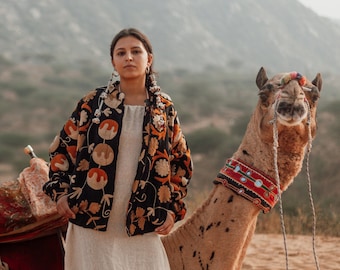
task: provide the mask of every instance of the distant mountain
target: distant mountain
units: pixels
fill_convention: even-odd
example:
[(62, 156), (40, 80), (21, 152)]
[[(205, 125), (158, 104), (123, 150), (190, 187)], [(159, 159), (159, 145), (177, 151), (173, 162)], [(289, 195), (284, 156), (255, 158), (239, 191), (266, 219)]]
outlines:
[(340, 52), (338, 47), (340, 42), (340, 27), (338, 23), (319, 16), (295, 0), (201, 0), (197, 1), (181, 0), (158, 1), (152, 0), (98, 0), (94, 1), (84, 0), (37, 0), (7, 1), (1, 0), (0, 14), (2, 22), (0, 26), (0, 57), (14, 61), (30, 60), (71, 62), (81, 59), (99, 60), (104, 66), (110, 67), (109, 46), (113, 35), (122, 28), (129, 27), (139, 28), (149, 36), (153, 44), (155, 53), (155, 65), (158, 70), (188, 69), (193, 70), (201, 70), (217, 68), (257, 70), (262, 65), (275, 72), (297, 70), (305, 73), (328, 72), (340, 73)]

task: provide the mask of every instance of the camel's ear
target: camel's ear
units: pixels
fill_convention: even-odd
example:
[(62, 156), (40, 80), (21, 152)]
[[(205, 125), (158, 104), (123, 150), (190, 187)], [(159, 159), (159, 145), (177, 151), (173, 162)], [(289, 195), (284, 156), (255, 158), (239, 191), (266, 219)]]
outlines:
[(262, 89), (263, 85), (268, 81), (268, 79), (265, 69), (262, 67), (261, 67), (257, 75), (256, 80), (256, 84), (259, 89)]
[(317, 87), (319, 91), (321, 91), (322, 85), (322, 78), (320, 73), (317, 73), (317, 74), (313, 81), (312, 80), (312, 84), (316, 86)]

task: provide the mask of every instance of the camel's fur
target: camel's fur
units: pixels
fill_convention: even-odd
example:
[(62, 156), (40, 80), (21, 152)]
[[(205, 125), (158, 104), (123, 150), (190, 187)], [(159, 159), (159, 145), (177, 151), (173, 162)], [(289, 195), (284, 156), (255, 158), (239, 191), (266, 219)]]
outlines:
[[(284, 74), (278, 74), (268, 81), (265, 70), (261, 68), (258, 73), (256, 83), (259, 89), (259, 101), (252, 116), (243, 139), (238, 149), (232, 157), (236, 159), (240, 159), (275, 179), (276, 179), (273, 145), (273, 121), (275, 108), (277, 108), (277, 120), (276, 124), (278, 133), (277, 165), (282, 191), (286, 189), (292, 182), (301, 169), (306, 149), (309, 139), (309, 125), (311, 129), (311, 136), (315, 137), (316, 127), (316, 108), (322, 83), (320, 74), (311, 82), (307, 80), (306, 86), (312, 91), (304, 91), (296, 80), (291, 80), (280, 92), (277, 83)], [(241, 269), (246, 250), (251, 240), (255, 230), (257, 218), (260, 208), (222, 185), (216, 185), (206, 200), (185, 223), (169, 235), (162, 238), (163, 243), (168, 255), (172, 270), (194, 270), (198, 269), (215, 270), (234, 270)], [(307, 123), (308, 103), (310, 107), (310, 124)], [(275, 106), (278, 99), (281, 106)]]

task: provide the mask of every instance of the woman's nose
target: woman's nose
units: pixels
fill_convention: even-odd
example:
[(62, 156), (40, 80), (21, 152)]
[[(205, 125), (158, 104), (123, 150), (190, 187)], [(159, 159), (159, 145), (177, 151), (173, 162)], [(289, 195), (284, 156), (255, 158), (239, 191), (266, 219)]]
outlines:
[(131, 61), (132, 59), (132, 54), (131, 53), (127, 53), (126, 56), (126, 61)]

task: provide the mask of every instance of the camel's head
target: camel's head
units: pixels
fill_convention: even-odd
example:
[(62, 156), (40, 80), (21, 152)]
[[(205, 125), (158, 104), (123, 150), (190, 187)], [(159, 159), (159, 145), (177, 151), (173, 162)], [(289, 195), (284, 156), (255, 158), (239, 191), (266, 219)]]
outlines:
[(264, 110), (269, 110), (273, 109), (278, 123), (285, 126), (294, 126), (298, 125), (302, 122), (307, 120), (308, 117), (315, 117), (316, 105), (318, 99), (319, 99), (322, 82), (321, 75), (317, 74), (315, 78), (312, 82), (308, 81), (304, 76), (296, 72), (286, 73), (280, 73), (269, 79), (264, 68), (260, 68), (256, 79), (256, 83), (259, 89), (259, 94), (261, 106)]

